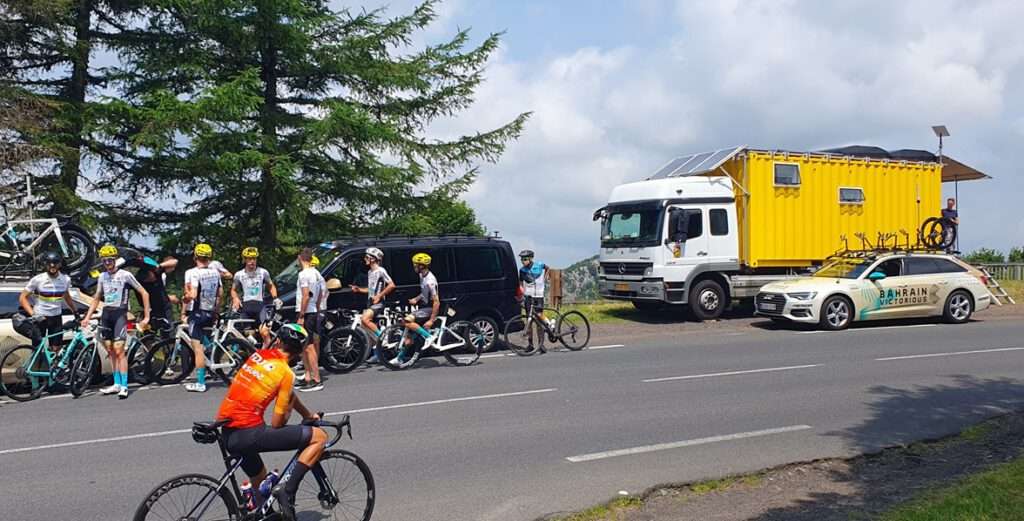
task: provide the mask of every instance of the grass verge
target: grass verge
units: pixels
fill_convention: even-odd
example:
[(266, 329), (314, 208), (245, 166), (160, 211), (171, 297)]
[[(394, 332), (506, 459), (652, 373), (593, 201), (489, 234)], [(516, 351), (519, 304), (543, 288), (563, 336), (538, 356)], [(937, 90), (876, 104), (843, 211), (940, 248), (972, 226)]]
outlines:
[(934, 520), (963, 521), (1016, 521), (1024, 519), (1024, 458), (1020, 458), (997, 468), (968, 477), (956, 485), (929, 491), (907, 504), (897, 508), (881, 517), (881, 521), (930, 521)]
[(617, 521), (623, 518), (625, 512), (637, 509), (643, 506), (643, 499), (633, 496), (628, 496), (615, 499), (605, 504), (597, 506), (561, 517), (550, 519), (550, 521)]
[(1024, 281), (1012, 280), (998, 280), (999, 283), (1010, 296), (1019, 304), (1024, 304)]
[(630, 302), (606, 301), (600, 301), (595, 303), (575, 304), (566, 304), (562, 306), (561, 311), (566, 312), (572, 310), (579, 311), (585, 315), (591, 324), (621, 323), (638, 319), (643, 316)]

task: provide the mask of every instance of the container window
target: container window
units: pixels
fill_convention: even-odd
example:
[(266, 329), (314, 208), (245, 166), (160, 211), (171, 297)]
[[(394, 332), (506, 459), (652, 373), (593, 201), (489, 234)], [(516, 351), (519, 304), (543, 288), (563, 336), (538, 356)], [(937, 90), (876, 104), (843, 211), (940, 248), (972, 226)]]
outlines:
[(843, 188), (842, 186), (839, 190), (839, 202), (842, 204), (863, 204), (865, 200), (863, 189), (858, 187)]
[(774, 163), (774, 184), (777, 186), (799, 186), (801, 183), (799, 165), (788, 163)]
[(709, 213), (711, 235), (716, 236), (728, 235), (729, 231), (728, 226), (728, 218), (726, 210), (722, 209), (712, 209)]

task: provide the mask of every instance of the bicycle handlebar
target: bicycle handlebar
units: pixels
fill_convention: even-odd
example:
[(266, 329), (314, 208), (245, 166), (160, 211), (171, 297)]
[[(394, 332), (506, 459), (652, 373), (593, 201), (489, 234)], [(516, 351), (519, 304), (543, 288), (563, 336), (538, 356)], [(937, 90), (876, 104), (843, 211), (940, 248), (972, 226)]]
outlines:
[(340, 422), (331, 422), (324, 420), (325, 413), (321, 411), (317, 413), (321, 418), (318, 420), (304, 420), (301, 424), (316, 427), (327, 427), (335, 429), (336, 433), (333, 439), (325, 445), (325, 449), (331, 447), (337, 443), (345, 432), (352, 440), (350, 415), (344, 415)]

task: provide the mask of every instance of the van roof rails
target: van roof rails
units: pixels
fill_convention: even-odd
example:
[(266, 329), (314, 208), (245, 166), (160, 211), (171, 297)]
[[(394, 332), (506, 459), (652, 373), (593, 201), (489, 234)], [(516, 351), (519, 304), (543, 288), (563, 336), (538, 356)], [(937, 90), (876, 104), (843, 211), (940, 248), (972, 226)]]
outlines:
[(346, 236), (340, 237), (329, 243), (335, 247), (369, 243), (388, 242), (396, 243), (407, 242), (411, 244), (422, 241), (438, 241), (449, 240), (453, 242), (458, 242), (462, 240), (466, 242), (472, 242), (502, 240), (502, 237), (496, 233), (492, 235), (477, 235), (462, 233), (455, 234), (425, 235), (390, 234), (382, 235), (364, 235)]

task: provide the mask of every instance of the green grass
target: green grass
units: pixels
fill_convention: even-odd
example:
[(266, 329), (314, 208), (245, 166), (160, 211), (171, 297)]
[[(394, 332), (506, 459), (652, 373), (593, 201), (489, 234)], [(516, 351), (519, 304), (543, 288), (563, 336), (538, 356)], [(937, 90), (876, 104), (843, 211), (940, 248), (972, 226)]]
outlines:
[(999, 283), (1010, 296), (1019, 304), (1024, 304), (1024, 281), (998, 280)]
[(635, 510), (643, 506), (643, 500), (634, 496), (627, 496), (615, 499), (603, 505), (592, 507), (586, 510), (570, 514), (552, 519), (552, 521), (617, 521), (624, 518), (625, 511)]
[(595, 324), (620, 323), (631, 321), (643, 316), (642, 312), (636, 310), (632, 304), (628, 302), (608, 301), (601, 301), (596, 303), (578, 304), (566, 304), (561, 307), (562, 312), (573, 310), (579, 311), (585, 315), (590, 323)]
[(1024, 457), (991, 470), (973, 475), (955, 485), (926, 492), (916, 499), (882, 516), (880, 521), (1016, 521), (1024, 519)]

